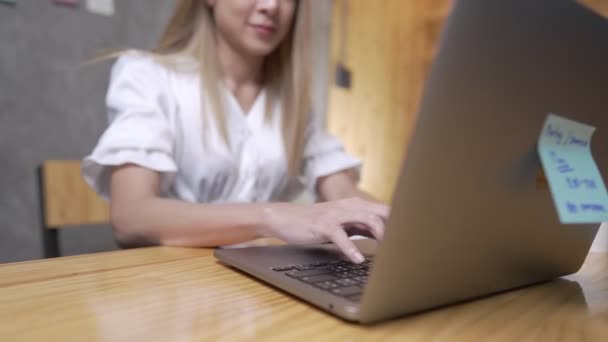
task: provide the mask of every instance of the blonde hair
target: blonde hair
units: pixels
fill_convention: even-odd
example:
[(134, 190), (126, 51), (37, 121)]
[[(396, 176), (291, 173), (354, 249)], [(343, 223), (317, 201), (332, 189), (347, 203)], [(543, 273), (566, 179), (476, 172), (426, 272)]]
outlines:
[[(263, 71), (263, 78), (266, 89), (266, 121), (270, 122), (277, 103), (281, 103), (282, 118), (281, 116), (283, 142), (288, 156), (288, 171), (290, 176), (297, 176), (301, 167), (305, 137), (305, 131), (310, 119), (311, 101), (311, 67), (310, 44), (311, 38), (310, 1), (297, 1), (297, 9), (290, 32), (280, 44), (265, 60)], [(212, 10), (205, 1), (195, 0), (180, 0), (170, 21), (156, 48), (149, 52), (160, 61), (168, 65), (175, 65), (175, 57), (182, 56), (194, 57), (199, 63), (201, 89), (210, 100), (212, 111), (206, 111), (201, 107), (203, 125), (210, 125), (212, 120), (217, 124), (222, 138), (226, 144), (230, 144), (225, 112), (220, 96), (221, 71), (217, 56), (215, 37), (215, 26), (212, 16)]]

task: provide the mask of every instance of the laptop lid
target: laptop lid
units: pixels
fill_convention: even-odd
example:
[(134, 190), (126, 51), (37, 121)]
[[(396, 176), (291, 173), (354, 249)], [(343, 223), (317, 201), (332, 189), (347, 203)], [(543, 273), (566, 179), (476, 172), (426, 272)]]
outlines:
[(445, 27), (439, 50), (427, 83), (414, 132), (409, 145), (393, 201), (393, 208), (385, 237), (379, 248), (363, 299), (360, 320), (368, 322), (451, 303), (549, 279), (578, 271), (600, 225), (560, 224), (548, 187), (537, 182), (540, 165), (536, 144), (547, 114), (552, 113), (597, 127), (592, 143), (592, 151), (604, 179), (608, 168), (608, 94), (604, 85), (608, 80), (608, 21), (572, 1), (562, 0), (462, 0), (457, 2)]

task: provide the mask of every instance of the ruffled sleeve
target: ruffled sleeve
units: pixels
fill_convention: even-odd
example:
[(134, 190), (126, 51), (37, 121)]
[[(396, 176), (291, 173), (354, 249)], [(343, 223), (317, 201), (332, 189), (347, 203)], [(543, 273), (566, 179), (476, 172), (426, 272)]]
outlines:
[(358, 182), (362, 164), (361, 160), (349, 154), (345, 151), (342, 143), (334, 136), (328, 133), (323, 126), (319, 117), (313, 116), (306, 132), (306, 141), (304, 149), (304, 181), (307, 187), (312, 193), (316, 193), (316, 184), (319, 178), (350, 169), (355, 169)]
[(109, 199), (109, 180), (112, 167), (132, 163), (161, 173), (161, 193), (167, 193), (173, 181), (177, 168), (174, 158), (174, 135), (169, 124), (169, 100), (163, 86), (167, 82), (163, 80), (164, 69), (149, 57), (130, 54), (120, 57), (113, 67), (106, 99), (107, 111), (110, 124), (99, 140), (92, 153), (83, 159), (83, 175), (88, 184), (100, 195), (106, 199)]

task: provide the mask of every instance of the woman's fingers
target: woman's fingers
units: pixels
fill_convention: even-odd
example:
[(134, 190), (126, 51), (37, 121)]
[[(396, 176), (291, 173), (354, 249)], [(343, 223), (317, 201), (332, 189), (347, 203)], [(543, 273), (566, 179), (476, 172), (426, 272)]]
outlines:
[(378, 203), (368, 201), (358, 198), (350, 198), (352, 199), (343, 200), (344, 208), (348, 210), (354, 210), (362, 212), (367, 212), (375, 214), (383, 220), (387, 220), (390, 213), (390, 207), (386, 205)]
[(388, 206), (355, 198), (331, 202), (327, 202), (310, 205), (291, 205), (285, 210), (273, 210), (269, 218), (271, 234), (290, 243), (322, 243), (328, 240), (334, 243), (341, 252), (350, 260), (355, 263), (360, 263), (364, 261), (364, 257), (353, 242), (349, 238), (347, 233), (356, 233), (381, 240), (384, 236), (384, 221), (388, 216), (390, 210)]
[(353, 262), (358, 264), (363, 262), (365, 259), (364, 257), (352, 241), (348, 237), (345, 231), (341, 228), (335, 229), (329, 233), (328, 237), (349, 259)]
[(368, 210), (372, 212), (379, 217), (385, 221), (388, 219), (390, 212), (390, 207), (386, 205), (376, 203), (368, 202), (367, 201)]
[(384, 222), (375, 213), (351, 211), (343, 214), (348, 216), (345, 216), (342, 221), (337, 223), (338, 227), (331, 225), (335, 228), (327, 236), (353, 263), (360, 263), (364, 261), (364, 257), (360, 252), (355, 245), (349, 238), (346, 231), (348, 225), (353, 224), (356, 229), (369, 233), (364, 235), (371, 235), (378, 240), (382, 239), (384, 235)]
[(356, 236), (363, 236), (367, 238), (375, 239), (375, 236), (367, 229), (359, 224), (347, 224), (345, 227), (345, 231), (349, 237)]
[(376, 214), (367, 212), (353, 212), (349, 214), (346, 222), (344, 222), (346, 225), (351, 224), (356, 224), (358, 229), (364, 229), (370, 232), (373, 237), (378, 240), (382, 240), (384, 236), (384, 222)]

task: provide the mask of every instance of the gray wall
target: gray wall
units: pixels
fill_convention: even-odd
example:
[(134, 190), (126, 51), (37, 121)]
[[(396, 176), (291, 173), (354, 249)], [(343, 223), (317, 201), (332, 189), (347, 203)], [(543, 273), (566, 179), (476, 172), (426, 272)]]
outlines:
[[(110, 66), (109, 62), (81, 68), (80, 64), (94, 56), (102, 49), (113, 49), (130, 47), (149, 48), (156, 42), (170, 15), (176, 1), (164, 0), (116, 0), (116, 16), (106, 17), (88, 13), (83, 9), (72, 9), (53, 5), (51, 0), (19, 0), (16, 6), (0, 5), (0, 111), (0, 259), (0, 263), (41, 258), (41, 241), (35, 171), (40, 162), (47, 159), (80, 159), (91, 150), (107, 123), (104, 107), (104, 99)], [(314, 10), (316, 38), (315, 59), (316, 72), (315, 107), (320, 113), (325, 110), (328, 70), (327, 66), (331, 1), (316, 1)], [(102, 226), (63, 230), (61, 240), (64, 255), (116, 249), (109, 226)]]
[[(0, 262), (34, 259), (41, 257), (38, 203), (36, 188), (36, 166), (45, 159), (80, 159), (91, 150), (107, 123), (103, 103), (110, 64), (106, 62), (89, 67), (79, 68), (79, 64), (94, 56), (100, 49), (132, 47), (148, 48), (154, 45), (171, 13), (175, 1), (159, 0), (116, 0), (116, 16), (108, 17), (91, 14), (84, 10), (54, 6), (51, 0), (19, 0), (16, 6), (0, 5), (0, 116)], [(67, 230), (61, 239), (66, 254), (116, 249), (108, 226)]]

